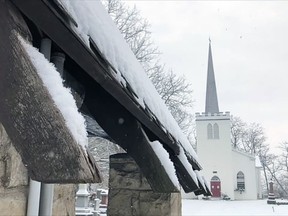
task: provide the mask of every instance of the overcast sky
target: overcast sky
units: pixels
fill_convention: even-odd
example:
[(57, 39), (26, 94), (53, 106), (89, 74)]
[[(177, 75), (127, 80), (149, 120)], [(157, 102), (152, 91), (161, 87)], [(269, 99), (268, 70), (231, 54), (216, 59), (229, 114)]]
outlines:
[(288, 141), (288, 25), (288, 1), (282, 1), (191, 1), (145, 1), (125, 1), (130, 5), (134, 5), (141, 11), (141, 15), (150, 22), (153, 39), (163, 53), (162, 60), (177, 73), (184, 75), (191, 84), (194, 92), (192, 96), (195, 101), (193, 112), (204, 112), (207, 68), (208, 58), (208, 39), (210, 36), (212, 43), (212, 50), (220, 111), (230, 111), (232, 115), (238, 116), (246, 122), (250, 123), (254, 122), (259, 123), (263, 126), (270, 145), (275, 147), (282, 141)]

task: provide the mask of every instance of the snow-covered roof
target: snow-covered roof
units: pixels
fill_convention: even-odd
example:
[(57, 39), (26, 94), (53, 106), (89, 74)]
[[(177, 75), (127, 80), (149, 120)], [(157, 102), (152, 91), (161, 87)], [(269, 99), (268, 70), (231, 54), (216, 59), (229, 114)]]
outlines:
[[(193, 171), (192, 167), (187, 158), (193, 159), (197, 161), (197, 156), (188, 140), (179, 127), (148, 77), (140, 64), (108, 14), (104, 8), (100, 1), (77, 1), (57, 0), (78, 25), (71, 24), (71, 26), (89, 48), (91, 45), (91, 39), (95, 44), (106, 61), (107, 60), (113, 72), (114, 78), (124, 87), (130, 86), (134, 93), (134, 97), (140, 106), (145, 109), (147, 107), (156, 117), (160, 121), (164, 128), (163, 129), (168, 131), (180, 144), (180, 151), (179, 158), (180, 160), (196, 183), (198, 183), (196, 175)], [(165, 155), (169, 160), (169, 154)]]
[(252, 160), (255, 160), (255, 167), (257, 168), (261, 168), (262, 166), (259, 156), (255, 156), (246, 152), (241, 151), (237, 149), (234, 148), (231, 150), (237, 154), (239, 154), (243, 156), (247, 157)]
[(255, 167), (258, 168), (262, 168), (262, 166), (259, 156), (255, 156)]
[[(83, 70), (95, 80), (110, 94), (129, 111), (145, 126), (158, 136), (159, 140), (163, 144), (164, 148), (159, 150), (154, 149), (155, 153), (164, 161), (169, 160), (169, 155), (175, 158), (173, 163), (179, 165), (176, 169), (182, 175), (178, 180), (186, 183), (194, 181), (196, 186), (198, 183), (197, 174), (193, 171), (201, 169), (196, 154), (188, 140), (181, 130), (162, 100), (141, 66), (110, 17), (102, 5), (100, 1), (91, 1), (87, 0), (79, 1), (55, 0), (53, 4), (48, 1), (37, 1), (33, 2), (33, 9), (30, 2), (24, 2), (19, 0), (15, 0), (15, 4), (50, 37), (68, 54), (71, 59), (75, 61)], [(58, 25), (58, 30), (68, 38), (73, 39), (73, 43), (69, 44), (63, 42), (62, 34), (58, 33), (53, 27), (46, 27), (52, 22)], [(34, 10), (42, 10), (51, 15), (48, 20), (48, 15), (42, 17)], [(172, 153), (167, 154), (163, 153), (164, 149), (172, 149)], [(167, 171), (169, 167), (166, 162), (162, 164)], [(129, 106), (126, 107), (125, 100), (130, 102)], [(124, 97), (121, 99), (117, 98), (117, 94)], [(85, 57), (82, 56), (77, 53), (84, 53)], [(161, 132), (154, 132), (154, 128)], [(170, 179), (174, 179), (171, 174)], [(148, 122), (154, 122), (152, 125)], [(164, 134), (164, 142), (162, 134)]]
[(236, 153), (237, 154), (239, 154), (243, 156), (247, 157), (251, 159), (255, 159), (255, 156), (246, 152), (233, 148), (232, 147), (232, 151)]
[(44, 85), (48, 90), (55, 104), (60, 111), (63, 116), (65, 120), (66, 125), (69, 129), (76, 142), (83, 148), (85, 153), (88, 146), (88, 140), (86, 128), (85, 121), (84, 117), (79, 113), (77, 108), (76, 103), (71, 93), (70, 89), (64, 87), (62, 79), (59, 72), (55, 68), (54, 64), (50, 63), (39, 51), (21, 37), (19, 35), (19, 39), (21, 42), (37, 71)]
[(147, 106), (163, 125), (183, 146), (184, 149), (196, 160), (197, 156), (191, 145), (186, 137), (183, 133), (174, 119), (140, 64), (108, 14), (101, 3), (101, 1), (76, 1), (58, 0), (76, 22), (77, 24), (72, 26), (89, 48), (90, 46), (90, 37), (94, 41), (101, 53), (110, 64), (111, 68), (117, 73), (113, 73), (115, 77), (120, 84), (125, 86), (129, 84), (137, 96), (134, 97), (143, 108)]
[(161, 143), (157, 141), (153, 141), (155, 142), (150, 142), (150, 144), (156, 154), (161, 162), (161, 163), (168, 174), (173, 183), (176, 188), (180, 190), (180, 186), (177, 178), (176, 173), (174, 166), (172, 162), (169, 158), (169, 154), (168, 153), (163, 147)]

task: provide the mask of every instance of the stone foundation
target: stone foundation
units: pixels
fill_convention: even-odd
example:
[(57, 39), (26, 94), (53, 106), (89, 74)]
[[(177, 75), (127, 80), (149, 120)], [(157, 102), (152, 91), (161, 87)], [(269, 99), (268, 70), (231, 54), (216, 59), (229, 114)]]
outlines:
[(180, 193), (154, 193), (146, 179), (142, 174), (138, 166), (133, 159), (126, 154), (118, 154), (110, 157), (110, 168), (109, 189), (108, 212), (109, 216), (133, 216), (137, 215), (154, 216), (181, 216), (181, 197)]
[[(26, 215), (26, 209), (28, 198), (29, 187), (28, 182), (28, 175), (27, 170), (22, 161), (20, 156), (15, 149), (12, 144), (3, 126), (0, 123), (0, 215), (6, 216), (19, 215)], [(75, 202), (76, 186), (72, 184), (68, 185), (55, 185), (54, 191), (53, 208), (53, 215), (61, 215), (70, 216), (75, 215)]]
[(75, 214), (75, 205), (76, 187), (77, 189), (76, 185), (72, 184), (55, 184), (54, 187), (53, 207), (53, 209), (52, 214), (56, 216), (61, 215), (70, 216), (74, 216)]
[(0, 211), (0, 215), (25, 215), (26, 211), (26, 206), (28, 191), (28, 177), (26, 168), (23, 164), (20, 156), (15, 149), (12, 144), (3, 126), (0, 123)]

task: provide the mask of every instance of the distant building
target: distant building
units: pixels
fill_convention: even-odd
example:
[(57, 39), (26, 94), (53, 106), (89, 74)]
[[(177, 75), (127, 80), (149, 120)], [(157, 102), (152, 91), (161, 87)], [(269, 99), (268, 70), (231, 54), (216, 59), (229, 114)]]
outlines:
[(262, 194), (260, 180), (260, 173), (261, 165), (256, 161), (255, 156), (241, 152), (233, 148), (231, 142), (231, 123), (230, 112), (226, 112), (224, 113), (219, 111), (217, 93), (212, 58), (211, 43), (209, 43), (208, 66), (207, 80), (206, 97), (205, 112), (201, 113), (196, 113), (197, 152), (200, 161), (203, 166), (203, 173), (207, 181), (210, 181), (210, 187), (213, 197), (222, 197), (226, 195), (231, 199), (242, 200), (262, 198)]

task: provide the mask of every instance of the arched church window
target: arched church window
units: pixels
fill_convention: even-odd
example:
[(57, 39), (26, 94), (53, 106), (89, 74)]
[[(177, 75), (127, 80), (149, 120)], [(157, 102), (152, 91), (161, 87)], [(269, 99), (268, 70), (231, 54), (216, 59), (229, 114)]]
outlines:
[(207, 126), (207, 135), (208, 139), (219, 139), (219, 127), (217, 123), (214, 123), (213, 126), (210, 122)]
[(237, 189), (240, 190), (245, 190), (245, 177), (243, 172), (241, 171), (240, 170), (237, 174)]
[(217, 123), (214, 123), (213, 127), (214, 135), (214, 139), (219, 139), (219, 127)]
[(212, 182), (220, 182), (220, 180), (218, 176), (213, 176), (211, 179)]
[(207, 126), (207, 133), (208, 139), (213, 139), (213, 132), (212, 125), (210, 122)]

